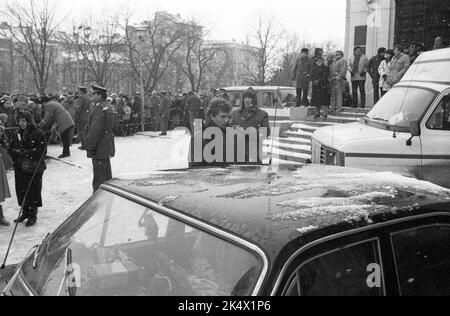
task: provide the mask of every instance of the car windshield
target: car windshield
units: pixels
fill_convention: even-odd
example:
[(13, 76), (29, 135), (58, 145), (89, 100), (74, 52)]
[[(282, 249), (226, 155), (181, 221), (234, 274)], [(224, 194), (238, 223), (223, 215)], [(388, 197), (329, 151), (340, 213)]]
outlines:
[(222, 239), (124, 198), (106, 191), (100, 191), (53, 234), (46, 260), (39, 269), (33, 270), (33, 255), (26, 259), (22, 268), (22, 276), (37, 294), (47, 296), (63, 295), (82, 296), (247, 296), (252, 294), (262, 271), (262, 264), (260, 258), (252, 252)]
[(385, 96), (384, 95), (367, 116), (370, 121), (378, 122), (386, 126), (395, 127), (399, 130), (410, 131), (410, 122), (416, 120), (421, 120), (438, 93), (431, 90), (414, 87), (406, 87), (400, 86), (392, 88)]

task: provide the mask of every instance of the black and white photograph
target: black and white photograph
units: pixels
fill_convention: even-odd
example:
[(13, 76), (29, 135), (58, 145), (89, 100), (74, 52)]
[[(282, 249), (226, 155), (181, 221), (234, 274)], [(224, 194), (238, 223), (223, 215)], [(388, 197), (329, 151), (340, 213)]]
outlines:
[(43, 296), (172, 297), (166, 311), (201, 315), (238, 312), (268, 313), (299, 302), (279, 297), (338, 296), (450, 296), (450, 0), (280, 0), (276, 1), (240, 0), (0, 0), (0, 296)]

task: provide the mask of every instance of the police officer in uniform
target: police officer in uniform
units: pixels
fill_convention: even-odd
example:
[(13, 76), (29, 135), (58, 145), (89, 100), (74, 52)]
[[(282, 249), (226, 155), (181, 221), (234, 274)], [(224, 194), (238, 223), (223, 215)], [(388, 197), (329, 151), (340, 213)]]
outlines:
[(113, 130), (115, 126), (114, 112), (107, 102), (107, 89), (98, 86), (92, 85), (93, 93), (93, 98), (92, 98), (94, 105), (88, 120), (88, 127), (86, 141), (86, 147), (88, 158), (92, 158), (94, 175), (93, 184), (94, 192), (98, 190), (101, 185), (112, 178), (112, 173), (110, 160), (115, 154), (115, 147)]
[(75, 119), (77, 130), (78, 137), (82, 146), (78, 149), (82, 150), (86, 150), (86, 126), (88, 123), (89, 115), (91, 111), (91, 100), (87, 93), (87, 87), (83, 86), (79, 86), (79, 97), (77, 101), (77, 109)]

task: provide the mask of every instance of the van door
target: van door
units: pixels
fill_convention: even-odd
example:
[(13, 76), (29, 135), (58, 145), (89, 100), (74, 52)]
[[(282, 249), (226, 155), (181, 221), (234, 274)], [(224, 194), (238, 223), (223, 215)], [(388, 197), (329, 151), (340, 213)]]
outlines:
[(428, 116), (423, 129), (421, 138), (423, 151), (422, 171), (423, 179), (443, 186), (450, 187), (450, 89), (442, 94), (438, 99), (437, 105), (434, 108), (432, 113)]

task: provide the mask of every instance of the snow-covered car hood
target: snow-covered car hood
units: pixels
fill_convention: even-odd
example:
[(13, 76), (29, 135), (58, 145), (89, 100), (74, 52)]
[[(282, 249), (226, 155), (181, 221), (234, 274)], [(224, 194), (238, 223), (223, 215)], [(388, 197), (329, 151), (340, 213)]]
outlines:
[(376, 222), (376, 218), (388, 214), (399, 216), (411, 215), (423, 206), (450, 202), (450, 190), (427, 182), (405, 177), (389, 172), (379, 173), (339, 167), (309, 165), (290, 169), (281, 169), (270, 182), (268, 176), (256, 168), (198, 169), (155, 173), (147, 177), (111, 180), (108, 184), (146, 198), (166, 207), (176, 210), (249, 239), (264, 248), (278, 253), (280, 243), (284, 244), (302, 235), (343, 223), (350, 225), (370, 225)]
[(321, 128), (316, 131), (313, 135), (312, 138), (320, 143), (333, 148), (338, 149), (343, 146), (351, 142), (355, 142), (362, 141), (370, 139), (391, 137), (392, 139), (393, 131), (385, 130), (377, 128), (357, 122), (357, 123), (346, 124)]

